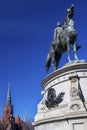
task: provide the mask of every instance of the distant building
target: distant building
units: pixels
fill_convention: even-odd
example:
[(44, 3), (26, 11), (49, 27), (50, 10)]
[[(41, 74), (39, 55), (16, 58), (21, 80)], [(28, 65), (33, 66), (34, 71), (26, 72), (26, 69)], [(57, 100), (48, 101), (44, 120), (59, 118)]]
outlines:
[(14, 114), (13, 107), (11, 100), (11, 96), (10, 87), (8, 87), (7, 97), (6, 100), (6, 104), (5, 104), (2, 118), (0, 118), (0, 130), (33, 130), (33, 127), (29, 121), (29, 123), (20, 119), (20, 117), (18, 114), (15, 118)]

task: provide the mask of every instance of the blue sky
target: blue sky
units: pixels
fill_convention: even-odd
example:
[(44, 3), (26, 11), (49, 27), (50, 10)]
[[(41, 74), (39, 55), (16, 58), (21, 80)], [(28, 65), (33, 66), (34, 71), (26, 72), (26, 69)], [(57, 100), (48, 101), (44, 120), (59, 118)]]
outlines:
[[(61, 22), (65, 19), (66, 15), (66, 9), (73, 3), (75, 6), (75, 14), (74, 18), (76, 30), (78, 31), (77, 43), (82, 44), (82, 48), (78, 51), (78, 55), (79, 59), (83, 59), (87, 60), (87, 45), (86, 47), (87, 41), (87, 17), (86, 19), (87, 13), (87, 3), (85, 0), (84, 2), (79, 0), (78, 1), (74, 0), (43, 0), (45, 1), (37, 0), (4, 0), (0, 2), (0, 117), (2, 116), (3, 108), (4, 105), (6, 100), (7, 90), (9, 82), (10, 82), (10, 86), (11, 90), (12, 100), (14, 107), (14, 113), (15, 115), (19, 114), (22, 119), (26, 110), (27, 112), (29, 119), (33, 119), (37, 111), (37, 105), (40, 101), (42, 97), (41, 94), (41, 82), (49, 73), (53, 71), (50, 67), (50, 72), (46, 73), (45, 68), (45, 63), (47, 54), (49, 50), (50, 44), (53, 39), (54, 28), (56, 27), (56, 23), (61, 20)], [(59, 67), (63, 66), (67, 61), (67, 53), (65, 53), (61, 59)]]

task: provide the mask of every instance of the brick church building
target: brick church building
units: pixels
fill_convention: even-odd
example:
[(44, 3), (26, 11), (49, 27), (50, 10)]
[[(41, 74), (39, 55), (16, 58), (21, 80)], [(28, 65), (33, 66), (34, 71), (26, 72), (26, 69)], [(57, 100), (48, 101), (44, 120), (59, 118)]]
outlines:
[(0, 130), (33, 130), (33, 127), (29, 122), (21, 120), (18, 114), (15, 118), (14, 114), (13, 107), (11, 100), (11, 96), (10, 87), (8, 87), (7, 98), (6, 97), (6, 102), (4, 107), (3, 116), (4, 117), (0, 118)]

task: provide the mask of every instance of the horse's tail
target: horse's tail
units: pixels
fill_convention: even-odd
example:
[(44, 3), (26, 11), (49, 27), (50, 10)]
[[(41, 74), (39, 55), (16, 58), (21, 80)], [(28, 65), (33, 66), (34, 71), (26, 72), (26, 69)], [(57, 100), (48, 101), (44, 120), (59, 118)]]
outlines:
[[(82, 45), (77, 45), (76, 43), (76, 51), (77, 51), (82, 48)], [(72, 46), (71, 49), (73, 50)]]
[(45, 66), (46, 70), (47, 73), (51, 65), (51, 59), (49, 55), (49, 53), (48, 53)]
[(77, 51), (83, 46), (81, 45), (77, 45), (76, 43), (76, 51)]

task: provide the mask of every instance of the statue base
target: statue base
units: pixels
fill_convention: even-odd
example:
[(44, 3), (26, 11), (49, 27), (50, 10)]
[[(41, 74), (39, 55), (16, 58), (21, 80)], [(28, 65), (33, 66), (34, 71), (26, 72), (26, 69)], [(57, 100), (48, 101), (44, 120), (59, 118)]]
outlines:
[[(86, 130), (87, 128), (87, 84), (87, 63), (85, 62), (81, 62), (75, 63), (75, 62), (68, 65), (66, 65), (59, 69), (49, 75), (43, 80), (41, 84), (44, 90), (43, 93), (43, 97), (40, 103), (38, 104), (37, 113), (35, 117), (34, 122), (35, 130), (73, 130), (77, 130), (81, 129), (82, 130)], [(62, 96), (58, 96), (62, 93), (61, 92), (65, 94), (61, 97)], [(49, 90), (54, 90), (50, 92)]]

